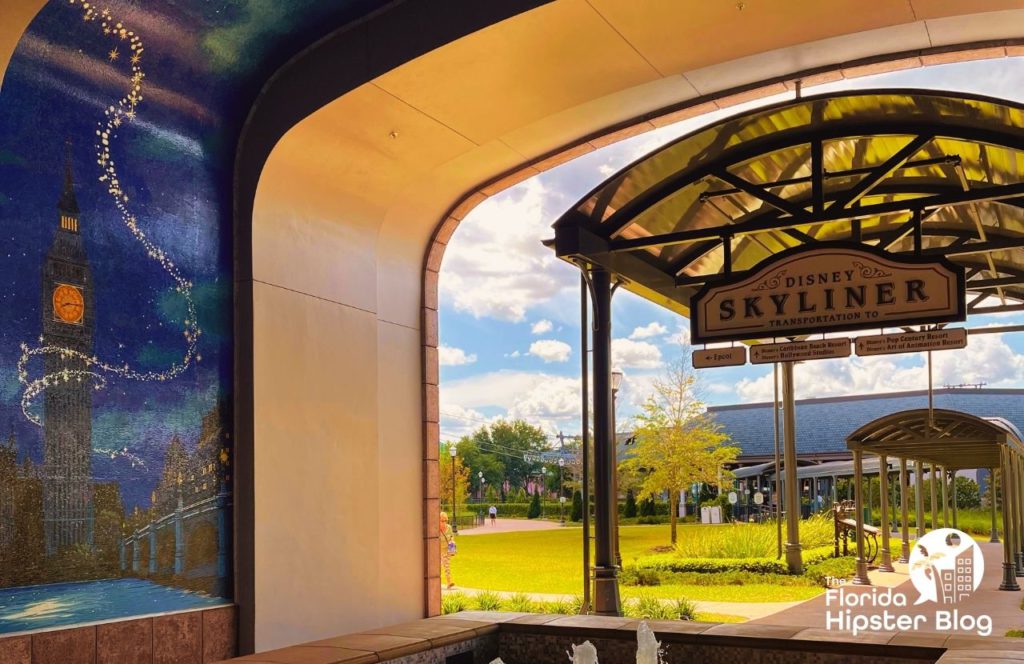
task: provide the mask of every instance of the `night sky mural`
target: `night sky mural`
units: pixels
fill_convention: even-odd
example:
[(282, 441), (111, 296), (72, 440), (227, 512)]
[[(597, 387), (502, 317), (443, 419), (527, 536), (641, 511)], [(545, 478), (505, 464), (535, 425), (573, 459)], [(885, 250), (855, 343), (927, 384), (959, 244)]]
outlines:
[(231, 590), (232, 412), (232, 180), (235, 151), (242, 124), (264, 80), (300, 48), (384, 4), (384, 0), (89, 0), (50, 0), (20, 40), (0, 87), (0, 450), (0, 634), (230, 601)]
[(0, 92), (0, 309), (4, 323), (0, 331), (0, 633), (215, 603), (230, 597), (231, 421), (231, 250), (229, 137), (234, 135), (224, 79), (236, 76), (243, 65), (234, 44), (263, 25), (242, 3), (169, 3), (162, 14), (133, 3), (97, 4), (68, 0), (48, 3), (19, 43)]

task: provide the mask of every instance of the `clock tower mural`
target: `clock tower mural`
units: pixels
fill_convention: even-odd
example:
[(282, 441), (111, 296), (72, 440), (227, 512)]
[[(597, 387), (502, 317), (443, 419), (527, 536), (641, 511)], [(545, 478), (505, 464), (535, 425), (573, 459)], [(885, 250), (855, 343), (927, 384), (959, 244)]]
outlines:
[[(52, 0), (39, 12), (13, 54), (0, 88), (0, 297), (0, 509), (0, 634), (226, 604), (233, 593), (233, 348), (231, 187), (233, 150), (231, 139), (241, 128), (230, 84), (250, 60), (221, 61), (210, 55), (235, 42), (233, 29), (248, 24), (247, 11), (212, 11), (204, 0), (152, 3)], [(202, 28), (180, 32), (203, 16)]]
[(44, 357), (44, 370), (47, 375), (58, 377), (56, 383), (45, 391), (43, 398), (43, 446), (42, 489), (45, 547), (48, 556), (65, 547), (79, 545), (92, 546), (94, 523), (91, 463), (92, 445), (92, 384), (81, 356), (93, 355), (94, 316), (92, 276), (80, 226), (80, 212), (75, 193), (71, 161), (71, 144), (69, 140), (66, 144), (63, 189), (57, 206), (59, 221), (42, 269), (42, 346), (73, 352), (49, 352)]

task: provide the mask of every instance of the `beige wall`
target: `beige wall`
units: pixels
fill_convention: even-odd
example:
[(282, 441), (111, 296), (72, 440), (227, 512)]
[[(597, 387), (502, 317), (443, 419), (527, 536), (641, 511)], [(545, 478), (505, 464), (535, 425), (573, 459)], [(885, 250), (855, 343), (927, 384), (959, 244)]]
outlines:
[[(698, 21), (679, 12), (690, 3), (649, 3), (561, 0), (467, 36), (392, 71), (338, 99), (292, 129), (274, 149), (261, 179), (254, 212), (254, 273), (256, 280), (256, 629), (258, 649), (387, 622), (438, 610), (440, 587), (435, 556), (437, 423), (436, 302), (437, 273), (447, 240), (470, 207), (509, 184), (613, 140), (594, 136), (615, 125), (621, 138), (682, 117), (788, 89), (784, 79), (757, 86), (757, 81), (817, 67), (816, 80), (832, 80), (947, 60), (1012, 55), (1017, 47), (990, 43), (971, 53), (940, 54), (943, 46), (970, 40), (1018, 37), (1024, 34), (1022, 3), (878, 2), (879, 12), (864, 13), (856, 2), (750, 2), (753, 12), (711, 10)], [(325, 520), (335, 528), (325, 533), (321, 516), (299, 517), (284, 504), (292, 493), (312, 494), (343, 513)], [(317, 468), (279, 469), (288, 457), (272, 450), (304, 445), (321, 461)], [(960, 31), (950, 30), (947, 15), (986, 8), (1002, 11), (962, 20)], [(353, 487), (332, 482), (342, 467), (357, 463), (362, 475)], [(892, 64), (849, 61), (908, 49)], [(787, 29), (758, 33), (767, 11)], [(295, 407), (309, 419), (306, 425), (287, 427)], [(679, 43), (702, 43), (700, 51), (681, 58)], [(354, 541), (340, 528), (357, 523), (365, 536)], [(752, 84), (753, 89), (715, 99), (720, 90)], [(294, 538), (307, 541), (298, 556), (291, 548)], [(729, 39), (707, 39), (714, 30), (729, 34)], [(324, 574), (321, 567), (332, 560), (338, 567)]]

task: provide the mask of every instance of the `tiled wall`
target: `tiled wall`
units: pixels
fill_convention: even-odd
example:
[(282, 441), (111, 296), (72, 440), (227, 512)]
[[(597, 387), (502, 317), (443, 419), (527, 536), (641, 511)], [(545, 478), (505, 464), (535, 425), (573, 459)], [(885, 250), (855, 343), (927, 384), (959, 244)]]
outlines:
[(178, 613), (0, 638), (0, 664), (206, 664), (230, 658), (235, 654), (236, 630), (236, 610), (233, 605), (211, 609)]

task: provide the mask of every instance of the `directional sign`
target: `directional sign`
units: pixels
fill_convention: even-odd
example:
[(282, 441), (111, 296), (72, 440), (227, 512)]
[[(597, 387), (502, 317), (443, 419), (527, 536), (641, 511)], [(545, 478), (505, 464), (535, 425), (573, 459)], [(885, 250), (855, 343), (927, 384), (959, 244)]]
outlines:
[(966, 347), (967, 343), (967, 330), (963, 328), (951, 328), (938, 330), (882, 335), (864, 336), (855, 338), (856, 355), (864, 356), (958, 349)]
[(752, 364), (761, 364), (792, 361), (801, 361), (847, 357), (851, 355), (850, 338), (839, 338), (810, 341), (770, 344), (760, 344), (752, 346), (750, 356)]
[(829, 242), (798, 247), (772, 256), (746, 272), (736, 273), (723, 280), (709, 282), (691, 298), (691, 339), (695, 344), (714, 341), (760, 339), (839, 331), (965, 320), (965, 269), (941, 257), (911, 257), (893, 254), (860, 244)]
[(694, 368), (710, 368), (715, 367), (738, 366), (745, 364), (747, 355), (745, 346), (734, 346), (736, 347), (724, 348), (694, 350), (692, 354), (692, 364)]

